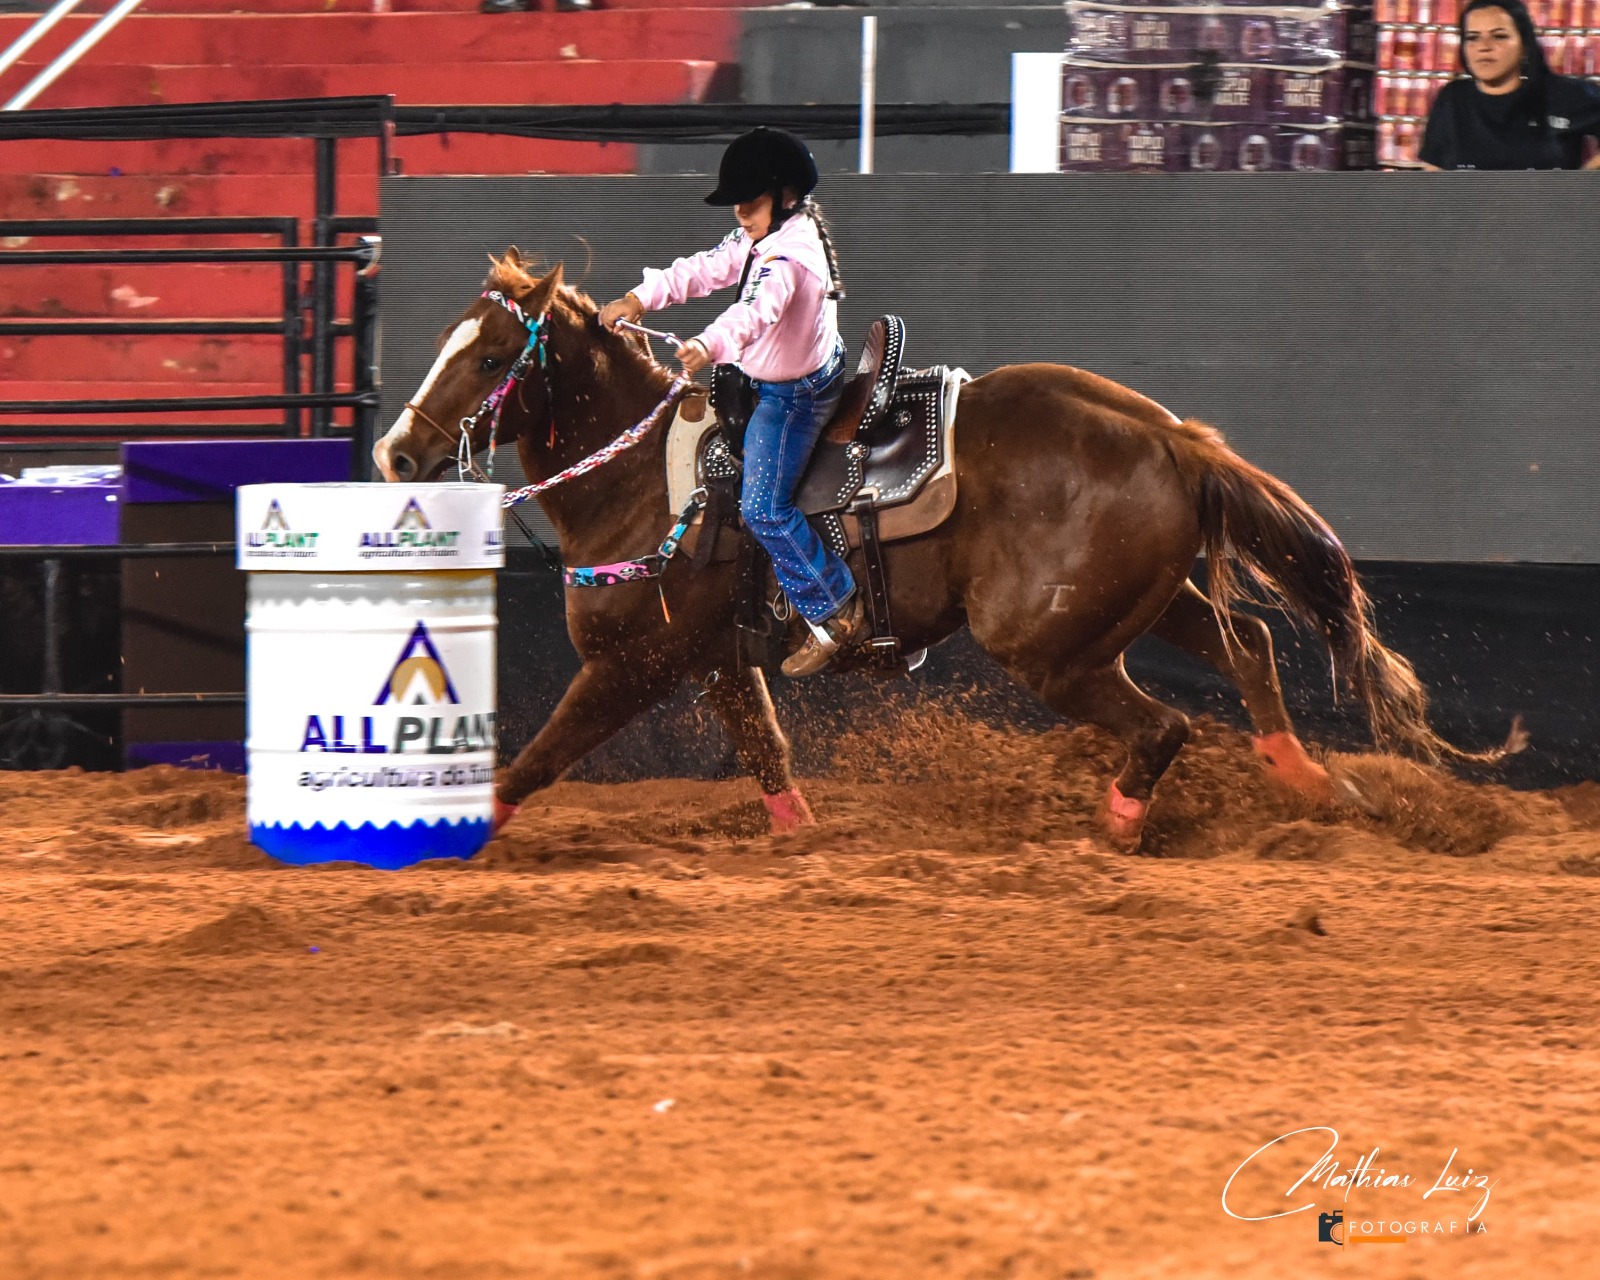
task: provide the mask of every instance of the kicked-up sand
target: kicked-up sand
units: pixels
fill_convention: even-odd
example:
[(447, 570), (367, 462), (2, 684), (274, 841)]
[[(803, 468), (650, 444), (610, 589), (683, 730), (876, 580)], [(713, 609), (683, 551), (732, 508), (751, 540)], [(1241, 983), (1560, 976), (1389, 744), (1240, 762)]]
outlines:
[(1600, 1136), (1600, 786), (1517, 794), (1382, 757), (1335, 757), (1340, 807), (1322, 811), (1271, 789), (1240, 734), (1204, 721), (1157, 795), (1144, 857), (1097, 847), (1091, 821), (1118, 751), (1093, 731), (1007, 732), (923, 708), (893, 736), (841, 737), (829, 773), (804, 783), (821, 823), (796, 837), (770, 839), (753, 781), (563, 784), (538, 795), (477, 859), (394, 872), (279, 866), (245, 841), (242, 779), (158, 769), (125, 775), (0, 774), (0, 1276), (13, 1280), (202, 1276), (660, 1280), (958, 1277), (1034, 1280), (1342, 1275), (1464, 1280), (1597, 1275)]

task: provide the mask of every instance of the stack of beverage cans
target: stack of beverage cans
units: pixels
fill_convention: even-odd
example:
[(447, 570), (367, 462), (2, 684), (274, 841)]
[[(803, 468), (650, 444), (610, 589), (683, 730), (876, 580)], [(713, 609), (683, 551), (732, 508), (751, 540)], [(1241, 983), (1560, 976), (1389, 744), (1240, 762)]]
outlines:
[(1376, 161), (1376, 121), (1373, 109), (1377, 29), (1372, 9), (1325, 2), (1299, 5), (1189, 3), (1179, 0), (1160, 5), (1107, 4), (1094, 0), (1067, 0), (1069, 38), (1063, 70), (1062, 169), (1067, 172), (1333, 170), (1374, 168)]

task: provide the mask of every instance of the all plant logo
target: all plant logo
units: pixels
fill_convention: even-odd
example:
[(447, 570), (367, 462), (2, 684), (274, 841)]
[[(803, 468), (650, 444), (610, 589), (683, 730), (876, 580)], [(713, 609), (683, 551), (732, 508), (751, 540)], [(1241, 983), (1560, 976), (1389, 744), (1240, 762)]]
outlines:
[(392, 662), (370, 706), (393, 709), (436, 708), (436, 714), (401, 714), (393, 716), (392, 731), (386, 726), (390, 716), (367, 714), (308, 715), (299, 751), (353, 754), (393, 754), (448, 755), (493, 749), (496, 739), (495, 713), (463, 714), (441, 709), (459, 706), (462, 700), (443, 657), (424, 621), (417, 622)]
[(412, 497), (408, 501), (394, 527), (397, 530), (431, 530), (432, 526), (421, 506), (419, 499)]
[(364, 557), (388, 555), (427, 554), (445, 556), (454, 556), (460, 537), (460, 530), (441, 530), (434, 527), (418, 498), (410, 497), (391, 529), (362, 533), (360, 537), (360, 555)]
[(434, 705), (459, 703), (460, 699), (442, 659), (424, 622), (418, 621), (395, 662), (373, 705), (383, 706), (391, 700), (400, 705)]
[(260, 528), (245, 534), (246, 553), (271, 556), (307, 556), (315, 554), (319, 532), (293, 530), (278, 499), (273, 499), (269, 505)]

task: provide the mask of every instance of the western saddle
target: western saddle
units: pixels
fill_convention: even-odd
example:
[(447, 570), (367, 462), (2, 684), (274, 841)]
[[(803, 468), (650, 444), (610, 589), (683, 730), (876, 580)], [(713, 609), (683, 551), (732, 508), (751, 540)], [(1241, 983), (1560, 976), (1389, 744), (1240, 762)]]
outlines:
[[(921, 662), (921, 651), (908, 661), (894, 632), (882, 543), (926, 532), (950, 516), (955, 500), (953, 426), (959, 386), (969, 379), (965, 371), (941, 366), (912, 371), (902, 368), (906, 326), (898, 316), (885, 315), (871, 325), (856, 373), (846, 384), (838, 406), (820, 438), (796, 494), (796, 502), (829, 547), (844, 559), (859, 548), (858, 586), (865, 594), (873, 630), (864, 647), (866, 664), (883, 669), (912, 669)], [(708, 501), (695, 554), (697, 564), (726, 556), (716, 548), (723, 527), (737, 532), (744, 436), (755, 401), (754, 388), (737, 366), (718, 366), (713, 375), (711, 401), (716, 423), (676, 425), (669, 448), (669, 488), (675, 450), (693, 458), (693, 483), (707, 489)], [(754, 665), (767, 665), (773, 638), (764, 616), (741, 621), (741, 637)], [(751, 538), (739, 535), (734, 554), (748, 560)]]

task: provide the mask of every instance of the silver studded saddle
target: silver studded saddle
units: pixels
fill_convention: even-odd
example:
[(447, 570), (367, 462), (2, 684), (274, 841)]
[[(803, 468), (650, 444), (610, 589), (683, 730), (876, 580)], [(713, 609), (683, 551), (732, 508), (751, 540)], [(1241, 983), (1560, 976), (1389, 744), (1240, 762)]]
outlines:
[[(844, 388), (839, 406), (819, 440), (796, 495), (797, 504), (830, 547), (844, 559), (857, 549), (863, 557), (855, 572), (868, 601), (874, 628), (867, 654), (875, 666), (900, 666), (900, 646), (893, 633), (881, 543), (926, 533), (949, 517), (956, 502), (953, 429), (960, 386), (970, 379), (964, 370), (940, 366), (914, 371), (903, 369), (905, 323), (891, 314), (871, 325), (857, 371)], [(672, 509), (681, 509), (693, 487), (704, 486), (710, 496), (695, 557), (699, 563), (725, 555), (715, 551), (720, 526), (736, 529), (744, 434), (754, 400), (731, 374), (714, 376), (711, 399), (716, 420), (688, 421), (684, 412), (673, 425), (668, 448), (668, 477)]]

